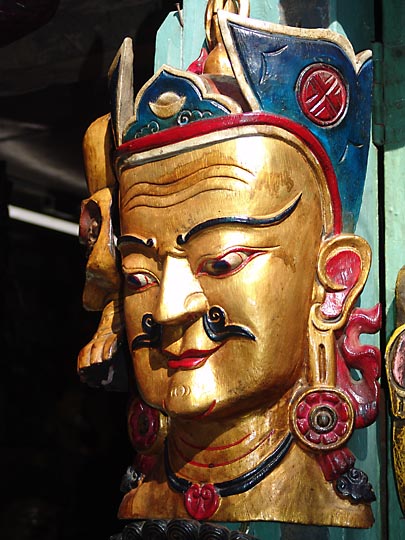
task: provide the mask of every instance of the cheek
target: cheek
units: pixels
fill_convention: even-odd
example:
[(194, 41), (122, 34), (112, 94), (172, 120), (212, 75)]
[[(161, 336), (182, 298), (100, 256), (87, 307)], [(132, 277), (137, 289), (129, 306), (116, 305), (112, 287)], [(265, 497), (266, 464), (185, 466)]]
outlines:
[(280, 248), (270, 253), (267, 253), (256, 258), (239, 272), (231, 276), (221, 279), (208, 277), (201, 281), (204, 292), (208, 299), (210, 305), (219, 305), (224, 308), (231, 322), (235, 323), (246, 324), (256, 333), (265, 334), (271, 328), (271, 333), (281, 337), (282, 330), (293, 329), (307, 324), (311, 300), (314, 271), (310, 268), (303, 268), (301, 264), (287, 258)]
[(132, 353), (132, 359), (137, 387), (144, 401), (153, 407), (164, 410), (165, 406), (164, 402), (167, 398), (168, 382), (167, 373), (167, 369), (163, 366), (161, 357), (149, 349), (145, 348)]
[(220, 304), (226, 311), (229, 323), (245, 325), (252, 331), (256, 338), (256, 342), (234, 344), (234, 361), (249, 379), (252, 386), (261, 384), (265, 387), (279, 386), (285, 388), (294, 383), (298, 372), (306, 355), (308, 320), (312, 294), (313, 274), (311, 267), (307, 267), (303, 274), (299, 271), (300, 265), (288, 260), (280, 251), (258, 257), (238, 274), (222, 280), (212, 280), (212, 289), (208, 284), (204, 287), (211, 304)]
[(124, 298), (124, 309), (125, 323), (128, 342), (131, 351), (131, 344), (134, 338), (138, 335), (142, 333), (142, 314), (138, 304), (134, 299), (134, 295)]
[(131, 294), (126, 290), (124, 290), (124, 310), (126, 329), (129, 343), (136, 336), (144, 332), (142, 328), (142, 319), (145, 314), (152, 312), (156, 301), (158, 287), (151, 287), (151, 288), (143, 292), (137, 294), (135, 293)]

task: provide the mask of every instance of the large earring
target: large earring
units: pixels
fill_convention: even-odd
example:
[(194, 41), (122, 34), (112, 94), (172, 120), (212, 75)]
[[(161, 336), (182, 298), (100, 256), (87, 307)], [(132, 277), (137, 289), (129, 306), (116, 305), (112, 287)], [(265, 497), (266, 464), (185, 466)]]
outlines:
[(128, 410), (128, 428), (129, 438), (135, 451), (142, 454), (151, 455), (157, 454), (162, 450), (168, 429), (168, 418), (158, 410), (149, 406), (138, 396), (131, 399)]
[(336, 387), (337, 374), (335, 344), (335, 332), (341, 330), (346, 323), (354, 303), (361, 290), (367, 276), (370, 259), (370, 251), (366, 242), (353, 235), (339, 235), (323, 243), (318, 258), (317, 276), (318, 280), (314, 287), (314, 296), (308, 322), (309, 362), (306, 384), (297, 389), (290, 405), (290, 428), (300, 444), (313, 451), (326, 452), (340, 448), (345, 444), (353, 432), (355, 415), (353, 405), (349, 395), (342, 389)]
[(292, 405), (290, 415), (291, 429), (294, 435), (302, 445), (314, 451), (327, 451), (334, 450), (344, 445), (353, 432), (354, 418), (353, 408), (349, 399), (342, 391), (329, 387), (308, 389), (298, 395)]
[(315, 306), (312, 307), (309, 322), (309, 368), (307, 376), (307, 384), (298, 389), (292, 399), (290, 406), (290, 429), (300, 444), (310, 450), (321, 452), (334, 450), (343, 446), (352, 434), (354, 427), (354, 410), (349, 396), (341, 389), (336, 388), (336, 364), (335, 341), (332, 330), (321, 330), (314, 325)]
[(133, 489), (136, 489), (143, 480), (155, 467), (157, 463), (157, 455), (162, 451), (164, 443), (168, 430), (168, 418), (156, 409), (149, 406), (137, 395), (131, 398), (128, 409), (128, 433), (130, 441), (135, 451), (132, 464), (128, 466), (121, 480), (120, 488), (121, 492), (126, 493)]

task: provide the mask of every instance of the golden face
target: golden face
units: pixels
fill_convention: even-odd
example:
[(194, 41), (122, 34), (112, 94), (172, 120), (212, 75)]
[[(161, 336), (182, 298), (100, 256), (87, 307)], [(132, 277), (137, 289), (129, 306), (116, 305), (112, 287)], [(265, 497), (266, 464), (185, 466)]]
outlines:
[[(172, 416), (194, 417), (237, 414), (274, 405), (302, 374), (307, 356), (307, 331), (318, 251), (322, 236), (324, 198), (323, 176), (318, 164), (296, 139), (274, 128), (271, 136), (256, 135), (230, 140), (129, 169), (123, 173), (120, 182), (121, 237), (119, 241), (125, 285), (124, 306), (127, 335), (138, 385), (144, 400)], [(151, 334), (147, 331), (150, 314), (156, 324)]]

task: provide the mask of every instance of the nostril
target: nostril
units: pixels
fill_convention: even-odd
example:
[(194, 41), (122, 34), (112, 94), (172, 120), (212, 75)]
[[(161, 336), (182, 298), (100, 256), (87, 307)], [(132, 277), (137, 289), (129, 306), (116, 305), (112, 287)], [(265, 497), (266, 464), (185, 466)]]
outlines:
[(193, 323), (201, 317), (202, 313), (200, 312), (193, 312), (195, 313), (190, 313), (186, 316), (185, 321), (185, 322), (189, 323)]

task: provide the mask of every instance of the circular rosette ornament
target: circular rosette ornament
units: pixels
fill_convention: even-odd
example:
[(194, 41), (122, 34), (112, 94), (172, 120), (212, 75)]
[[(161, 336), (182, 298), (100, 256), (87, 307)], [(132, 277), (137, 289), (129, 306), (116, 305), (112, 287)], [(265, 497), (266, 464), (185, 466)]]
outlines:
[(305, 116), (314, 123), (323, 127), (332, 126), (338, 124), (343, 118), (347, 112), (349, 97), (347, 85), (340, 72), (336, 69), (329, 65), (320, 63), (307, 66), (301, 73), (297, 83), (297, 97), (301, 108)]
[(300, 395), (295, 403), (293, 403), (291, 411), (291, 420), (293, 433), (303, 445), (313, 450), (324, 451), (329, 451), (344, 445), (353, 432), (354, 416), (353, 408), (347, 396), (343, 392), (330, 388), (327, 389), (312, 389), (307, 391)]
[(201, 485), (197, 484), (192, 484), (187, 490), (184, 495), (184, 501), (185, 507), (190, 516), (198, 520), (210, 519), (215, 513), (219, 506), (220, 498), (214, 484), (205, 484)]
[(133, 399), (130, 405), (128, 415), (128, 425), (129, 437), (133, 447), (137, 452), (146, 454), (151, 453), (157, 453), (162, 446), (167, 432), (167, 428), (166, 424), (167, 420), (162, 413), (146, 404), (143, 400), (138, 397)]

